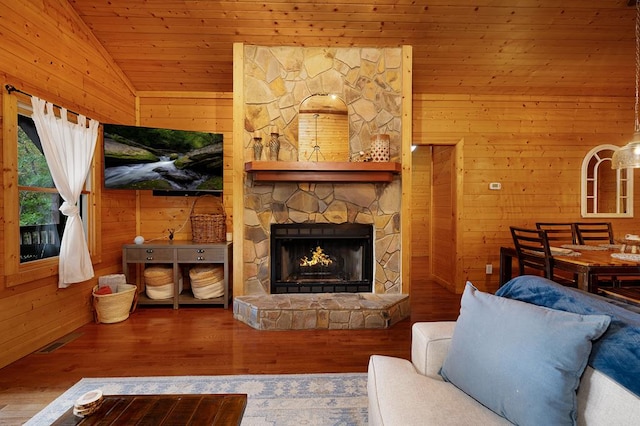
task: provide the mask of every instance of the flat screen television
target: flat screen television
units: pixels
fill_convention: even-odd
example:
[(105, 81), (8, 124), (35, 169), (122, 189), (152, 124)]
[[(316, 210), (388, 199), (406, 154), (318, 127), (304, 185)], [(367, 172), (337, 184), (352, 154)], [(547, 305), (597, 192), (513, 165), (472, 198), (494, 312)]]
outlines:
[(223, 135), (215, 133), (112, 124), (103, 124), (104, 162), (104, 189), (153, 190), (155, 195), (198, 195), (206, 193), (222, 193), (223, 186)]

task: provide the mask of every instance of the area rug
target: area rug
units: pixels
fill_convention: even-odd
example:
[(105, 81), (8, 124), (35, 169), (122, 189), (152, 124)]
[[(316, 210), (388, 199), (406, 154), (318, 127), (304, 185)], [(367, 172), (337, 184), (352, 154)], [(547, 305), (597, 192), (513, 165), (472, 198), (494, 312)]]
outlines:
[(99, 389), (106, 395), (112, 394), (169, 394), (244, 393), (248, 395), (248, 400), (242, 423), (243, 426), (266, 425), (367, 425), (367, 378), (366, 373), (345, 373), (339, 374), (238, 375), (218, 376), (182, 376), (107, 378), (83, 378), (77, 383), (28, 421), (26, 425), (49, 425), (70, 408), (79, 397), (90, 390)]

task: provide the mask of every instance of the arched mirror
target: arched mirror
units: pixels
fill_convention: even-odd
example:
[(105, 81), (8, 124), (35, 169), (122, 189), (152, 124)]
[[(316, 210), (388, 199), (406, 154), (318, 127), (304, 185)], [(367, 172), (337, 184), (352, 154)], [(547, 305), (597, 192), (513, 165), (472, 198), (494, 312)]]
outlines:
[(611, 161), (613, 153), (618, 147), (614, 145), (600, 145), (589, 151), (583, 160), (581, 178), (581, 215), (586, 218), (591, 217), (609, 218), (622, 217), (633, 217), (633, 169), (623, 169), (615, 170), (611, 168)]
[(350, 157), (349, 140), (349, 126), (347, 106), (344, 101), (336, 95), (322, 94), (316, 94), (308, 97), (302, 101), (299, 110), (298, 161), (348, 161)]

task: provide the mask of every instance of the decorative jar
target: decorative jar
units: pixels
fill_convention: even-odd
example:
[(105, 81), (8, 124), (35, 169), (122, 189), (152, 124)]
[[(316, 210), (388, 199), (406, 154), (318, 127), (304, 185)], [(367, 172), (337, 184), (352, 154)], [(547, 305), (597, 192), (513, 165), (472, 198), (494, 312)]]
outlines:
[(373, 162), (386, 162), (390, 161), (390, 136), (387, 134), (380, 134), (372, 136), (371, 141), (370, 155)]

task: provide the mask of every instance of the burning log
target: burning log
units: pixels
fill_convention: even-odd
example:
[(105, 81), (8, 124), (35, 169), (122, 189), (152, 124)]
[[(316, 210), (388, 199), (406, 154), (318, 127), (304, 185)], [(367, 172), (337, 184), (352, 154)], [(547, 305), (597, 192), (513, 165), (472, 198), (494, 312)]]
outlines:
[(317, 246), (315, 250), (312, 252), (312, 256), (310, 259), (305, 255), (300, 261), (300, 266), (306, 267), (319, 265), (324, 266), (330, 266), (333, 262), (330, 256), (326, 255), (321, 247)]

